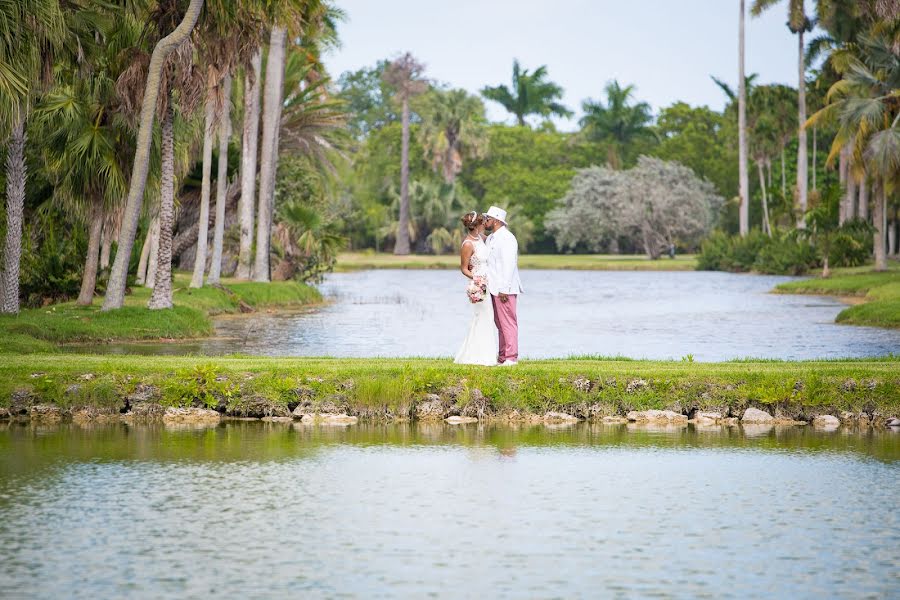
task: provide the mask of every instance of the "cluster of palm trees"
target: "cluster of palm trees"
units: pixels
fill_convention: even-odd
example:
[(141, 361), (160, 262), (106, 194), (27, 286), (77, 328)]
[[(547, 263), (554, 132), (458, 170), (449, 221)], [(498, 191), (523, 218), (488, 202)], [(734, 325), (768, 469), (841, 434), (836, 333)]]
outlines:
[[(410, 210), (428, 204), (430, 214), (449, 214), (460, 197), (465, 197), (465, 191), (452, 189), (465, 160), (482, 158), (488, 150), (488, 139), (483, 105), (480, 99), (461, 90), (445, 90), (431, 85), (424, 75), (424, 66), (408, 53), (387, 64), (383, 74), (384, 80), (394, 92), (394, 99), (400, 110), (402, 129), (400, 187), (395, 203), (400, 218), (381, 231), (396, 240), (393, 253), (403, 255), (411, 252), (411, 242), (417, 240), (420, 249), (438, 252), (453, 245), (455, 227), (444, 219), (430, 219), (421, 214), (411, 214)], [(637, 140), (654, 137), (651, 125), (653, 118), (649, 104), (634, 100), (635, 86), (623, 86), (612, 80), (605, 87), (606, 101), (589, 99), (583, 102), (582, 132), (584, 140), (606, 144), (608, 164), (616, 169), (623, 168), (627, 151)], [(561, 103), (563, 88), (550, 80), (546, 64), (530, 71), (514, 59), (511, 85), (486, 86), (481, 91), (482, 97), (500, 104), (509, 112), (518, 127), (528, 127), (530, 118), (569, 117), (574, 113)], [(410, 108), (413, 104), (419, 118), (418, 139), (425, 156), (442, 182), (414, 182), (418, 201), (410, 199), (409, 164)], [(440, 211), (433, 209), (438, 203), (442, 207)]]
[[(817, 128), (824, 126), (837, 130), (827, 161), (831, 167), (837, 161), (844, 197), (839, 214), (840, 222), (869, 218), (869, 202), (873, 199), (874, 252), (877, 269), (885, 269), (887, 249), (893, 250), (894, 239), (888, 240), (886, 216), (890, 198), (896, 197), (900, 175), (900, 97), (900, 11), (896, 2), (889, 0), (814, 0), (812, 13), (807, 13), (805, 0), (785, 0), (789, 30), (798, 36), (798, 87), (796, 91), (780, 86), (753, 86), (753, 77), (744, 74), (744, 44), (745, 0), (739, 0), (739, 89), (736, 95), (740, 135), (740, 233), (745, 236), (749, 230), (748, 208), (749, 204), (748, 162), (751, 158), (757, 165), (763, 196), (763, 229), (771, 233), (765, 189), (764, 169), (770, 166), (773, 155), (783, 151), (789, 140), (797, 139), (797, 179), (793, 190), (794, 214), (798, 230), (806, 227), (810, 201), (809, 186), (808, 129), (813, 133), (813, 162), (815, 166)], [(754, 0), (750, 9), (753, 15), (758, 15), (778, 4), (781, 0)], [(790, 116), (779, 110), (791, 96), (795, 98), (797, 109), (793, 127)], [(826, 32), (807, 45), (803, 38), (816, 24)], [(824, 58), (821, 69), (808, 81), (808, 66), (813, 60)], [(807, 88), (813, 92), (814, 115), (807, 117)], [(813, 190), (816, 183), (813, 168)]]
[[(343, 128), (342, 111), (327, 95), (327, 82), (319, 58), (321, 49), (336, 41), (334, 23), (342, 14), (326, 0), (280, 0), (260, 3), (247, 0), (167, 0), (95, 3), (88, 0), (23, 0), (0, 4), (0, 138), (6, 140), (6, 223), (0, 284), (2, 312), (18, 312), (23, 209), (27, 183), (25, 156), (28, 132), (41, 137), (40, 153), (53, 188), (53, 201), (66, 207), (73, 221), (88, 229), (88, 245), (79, 303), (90, 304), (95, 294), (98, 267), (109, 262), (113, 238), (118, 242), (107, 283), (103, 309), (116, 309), (123, 305), (132, 253), (142, 216), (152, 216), (137, 279), (154, 288), (148, 307), (156, 309), (172, 307), (172, 238), (179, 184), (196, 162), (195, 147), (201, 145), (202, 178), (192, 287), (219, 283), (222, 272), (229, 147), (233, 137), (232, 112), (242, 104), (243, 127), (239, 131), (240, 170), (238, 278), (270, 280), (275, 181), (280, 147), (308, 156), (311, 162), (326, 161), (333, 131)], [(217, 145), (215, 205), (211, 208), (214, 149)], [(211, 211), (214, 216), (211, 249), (208, 228)]]

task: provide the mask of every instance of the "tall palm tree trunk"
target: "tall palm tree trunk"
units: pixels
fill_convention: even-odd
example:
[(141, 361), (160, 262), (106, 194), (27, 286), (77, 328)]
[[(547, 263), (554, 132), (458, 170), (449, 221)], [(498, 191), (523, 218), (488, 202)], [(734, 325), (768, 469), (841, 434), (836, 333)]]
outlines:
[(894, 218), (890, 223), (887, 231), (888, 247), (888, 256), (892, 257), (897, 254), (897, 225), (896, 210)]
[(797, 188), (799, 213), (797, 223), (799, 229), (805, 228), (805, 215), (808, 205), (808, 165), (806, 121), (806, 93), (804, 43), (804, 32), (802, 27), (798, 34), (798, 121), (799, 125), (798, 136), (797, 175)]
[(27, 137), (25, 129), (25, 118), (23, 113), (14, 125), (7, 146), (6, 169), (6, 186), (7, 198), (6, 213), (7, 223), (3, 257), (2, 280), (2, 298), (0, 298), (0, 312), (14, 314), (19, 312), (19, 276), (22, 245), (22, 234), (26, 178), (27, 174), (24, 156), (24, 150)]
[(128, 197), (123, 216), (117, 252), (111, 273), (103, 306), (103, 311), (123, 307), (129, 263), (139, 220), (149, 167), (153, 126), (163, 67), (167, 56), (178, 46), (188, 38), (196, 23), (203, 4), (203, 0), (190, 0), (185, 16), (175, 30), (157, 43), (151, 56), (141, 110), (140, 121)]
[(275, 177), (278, 157), (277, 133), (280, 123), (280, 106), (282, 102), (286, 35), (285, 29), (276, 25), (271, 32), (264, 91), (262, 122), (262, 143), (260, 161), (260, 177), (257, 226), (256, 254), (254, 264), (254, 280), (261, 282), (270, 281), (270, 257), (272, 220)]
[(154, 310), (172, 308), (172, 233), (174, 222), (174, 112), (170, 99), (161, 123), (161, 172), (159, 229), (156, 274), (152, 294), (147, 307)]
[(858, 200), (858, 217), (864, 221), (868, 221), (869, 213), (869, 188), (867, 184), (867, 176), (864, 172), (860, 180)]
[(813, 125), (812, 146), (812, 188), (815, 192), (817, 189), (817, 127)]
[(242, 137), (241, 182), (241, 195), (239, 201), (240, 241), (238, 263), (236, 277), (240, 279), (249, 279), (251, 272), (257, 160), (259, 120), (259, 100), (261, 77), (261, 51), (257, 51), (251, 61), (250, 69), (245, 77), (244, 115)]
[(215, 114), (215, 88), (213, 82), (208, 82), (206, 97), (205, 119), (202, 162), (202, 174), (197, 246), (190, 288), (199, 288), (203, 286), (203, 280), (207, 259), (209, 211), (211, 189), (211, 169)]
[(879, 271), (883, 271), (887, 270), (886, 250), (886, 189), (883, 182), (879, 182), (876, 189), (873, 217), (874, 231), (874, 244), (875, 270)]
[(782, 146), (781, 151), (781, 177), (782, 197), (786, 199), (786, 167), (785, 152), (785, 148), (786, 147)]
[(145, 286), (151, 289), (155, 289), (158, 267), (159, 244), (160, 236), (160, 228), (159, 215), (156, 215), (153, 236), (151, 242), (146, 277), (145, 282)]
[(847, 219), (847, 199), (848, 195), (846, 194), (849, 169), (849, 148), (845, 146), (841, 148), (838, 157), (839, 158), (838, 165), (839, 182), (845, 193), (841, 199), (839, 205), (839, 224), (843, 224)]
[(398, 227), (394, 251), (394, 255), (408, 255), (410, 251), (409, 222), (409, 144), (410, 127), (409, 123), (410, 115), (408, 98), (404, 97), (402, 105), (402, 123), (400, 201)]
[(102, 270), (109, 268), (111, 253), (111, 248), (112, 236), (108, 226), (104, 226), (101, 236), (100, 261), (99, 268)]
[(87, 253), (79, 296), (76, 303), (82, 306), (91, 306), (95, 290), (99, 261), (100, 246), (103, 226), (103, 219), (102, 208), (94, 206), (90, 212), (90, 216)]
[(218, 284), (220, 281), (223, 246), (227, 184), (228, 150), (229, 140), (231, 133), (230, 110), (231, 82), (231, 75), (226, 75), (223, 84), (223, 93), (225, 100), (219, 126), (219, 152), (217, 174), (217, 189), (212, 258), (208, 279), (209, 283)]
[(762, 194), (762, 224), (764, 233), (770, 237), (772, 236), (769, 220), (767, 198), (767, 189), (764, 176), (763, 163), (762, 161), (757, 161), (759, 181)]
[(156, 225), (156, 221), (154, 218), (144, 238), (139, 259), (138, 270), (136, 276), (136, 284), (142, 286), (144, 285), (146, 280), (147, 266), (149, 261), (150, 249), (152, 244), (153, 232)]
[(739, 22), (739, 84), (738, 107), (739, 147), (739, 193), (740, 197), (739, 216), (739, 229), (740, 235), (744, 236), (749, 233), (749, 189), (748, 158), (748, 150), (746, 114), (745, 51), (745, 0), (739, 0), (740, 15)]
[(845, 201), (846, 209), (845, 217), (847, 221), (855, 218), (856, 214), (857, 182), (852, 169), (848, 162), (848, 168), (846, 184), (846, 197)]

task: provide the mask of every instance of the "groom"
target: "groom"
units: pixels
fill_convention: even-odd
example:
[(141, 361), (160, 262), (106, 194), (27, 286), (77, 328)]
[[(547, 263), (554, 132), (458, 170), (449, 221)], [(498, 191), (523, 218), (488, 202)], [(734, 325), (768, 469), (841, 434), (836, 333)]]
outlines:
[(498, 364), (502, 366), (511, 366), (517, 364), (518, 352), (517, 295), (523, 293), (518, 268), (518, 245), (516, 237), (507, 228), (507, 212), (493, 205), (485, 215), (485, 227), (493, 231), (486, 242), (489, 251), (487, 265), (487, 284), (493, 306), (495, 323), (499, 331), (499, 341)]

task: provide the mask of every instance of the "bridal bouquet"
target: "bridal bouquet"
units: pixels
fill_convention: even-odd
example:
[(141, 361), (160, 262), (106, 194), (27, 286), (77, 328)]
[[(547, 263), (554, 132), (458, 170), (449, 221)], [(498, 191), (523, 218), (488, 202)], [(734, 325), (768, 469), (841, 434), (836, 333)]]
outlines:
[(468, 286), (466, 290), (467, 295), (471, 303), (475, 303), (482, 302), (485, 298), (487, 294), (487, 282), (485, 277), (481, 276), (475, 276)]

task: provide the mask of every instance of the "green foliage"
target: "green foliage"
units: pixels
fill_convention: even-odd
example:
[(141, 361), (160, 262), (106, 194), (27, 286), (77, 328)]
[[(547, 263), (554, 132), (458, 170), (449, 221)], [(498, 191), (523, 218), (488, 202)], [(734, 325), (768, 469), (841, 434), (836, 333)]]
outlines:
[(199, 404), (209, 408), (216, 408), (220, 402), (228, 403), (239, 389), (225, 376), (220, 374), (220, 369), (214, 364), (198, 364), (192, 368), (178, 370), (174, 376), (166, 379), (162, 387), (162, 396), (165, 403), (171, 406), (190, 406)]
[(675, 160), (692, 169), (697, 175), (710, 181), (722, 197), (728, 198), (734, 195), (738, 185), (737, 129), (735, 121), (707, 107), (692, 107), (682, 101), (661, 110), (656, 122), (656, 132), (660, 143), (648, 151), (650, 155), (667, 160)]
[(730, 236), (722, 232), (716, 232), (703, 242), (697, 259), (699, 270), (716, 270), (736, 272), (748, 272), (753, 271), (762, 273), (798, 275), (817, 265), (817, 256), (813, 246), (791, 233), (777, 233), (771, 238), (754, 228), (747, 236)]
[(86, 252), (87, 242), (82, 228), (72, 228), (65, 225), (63, 217), (58, 210), (51, 209), (45, 212), (37, 212), (27, 223), (23, 232), (23, 248), (20, 269), (20, 294), (24, 301), (24, 306), (39, 306), (46, 301), (63, 301), (77, 296), (80, 288), (83, 263), (82, 258)]
[(818, 264), (818, 257), (815, 247), (795, 235), (789, 234), (776, 234), (760, 248), (752, 268), (756, 272), (773, 274), (802, 275)]

